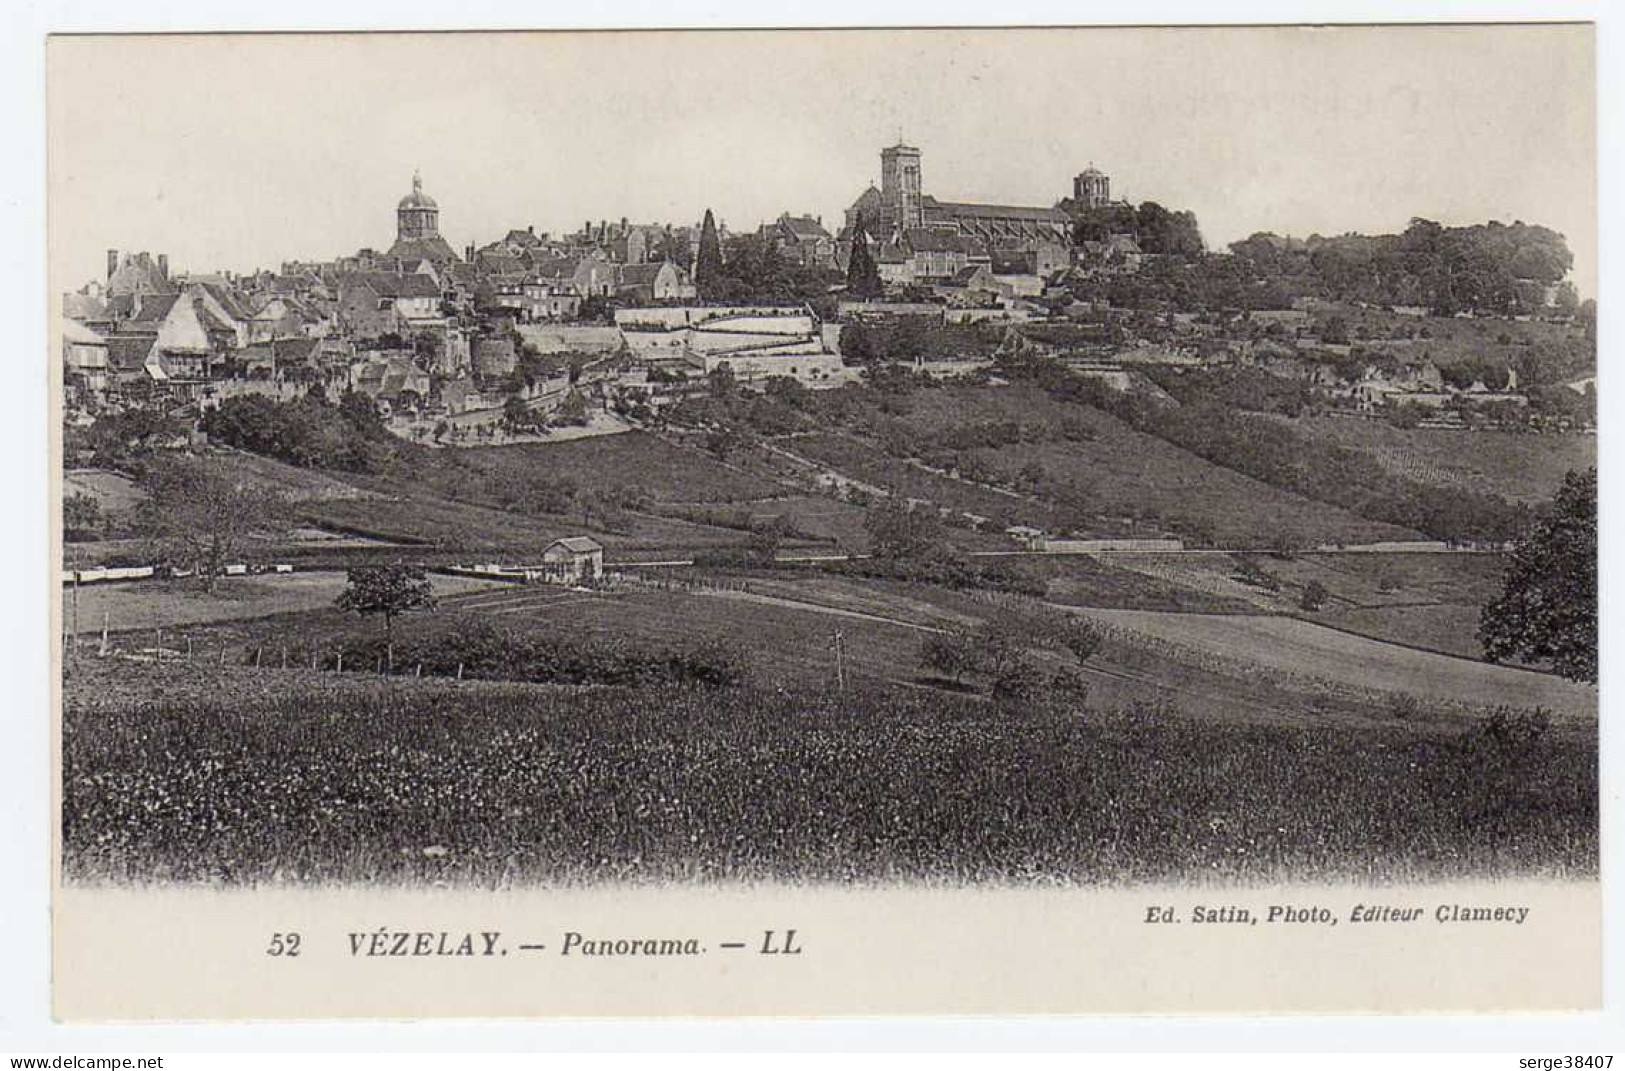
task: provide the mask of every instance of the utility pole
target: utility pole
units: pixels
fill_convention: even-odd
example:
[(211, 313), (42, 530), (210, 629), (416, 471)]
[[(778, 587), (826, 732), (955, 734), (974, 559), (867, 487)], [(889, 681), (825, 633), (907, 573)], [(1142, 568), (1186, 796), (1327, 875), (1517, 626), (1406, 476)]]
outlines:
[(835, 655), (836, 677), (838, 691), (844, 692), (845, 684), (844, 634), (839, 630), (834, 632), (832, 644)]

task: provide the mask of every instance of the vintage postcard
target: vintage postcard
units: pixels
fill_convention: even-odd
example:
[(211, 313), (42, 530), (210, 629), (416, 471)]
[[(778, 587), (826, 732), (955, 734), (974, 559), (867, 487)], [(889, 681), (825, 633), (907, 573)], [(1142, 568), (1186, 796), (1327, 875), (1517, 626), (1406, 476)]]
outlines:
[(53, 1008), (62, 1021), (1566, 1010), (1601, 1002), (1597, 645), (1597, 176), (1594, 26), (1484, 25), (57, 36), (47, 42), (52, 445), (59, 557)]

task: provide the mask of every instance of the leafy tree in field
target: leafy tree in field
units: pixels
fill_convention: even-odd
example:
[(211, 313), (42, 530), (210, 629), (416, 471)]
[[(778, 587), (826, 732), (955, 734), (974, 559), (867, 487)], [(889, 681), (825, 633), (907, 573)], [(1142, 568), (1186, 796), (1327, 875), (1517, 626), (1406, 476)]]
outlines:
[(348, 572), (348, 583), (335, 602), (337, 608), (364, 616), (380, 615), (384, 619), (386, 643), (393, 644), (392, 625), (395, 617), (414, 610), (432, 609), (435, 603), (431, 584), (422, 568), (404, 563), (390, 563), (386, 565), (353, 567)]
[(883, 288), (877, 265), (869, 248), (865, 222), (860, 212), (854, 222), (847, 276), (847, 288), (850, 293), (861, 298), (870, 298), (880, 295)]
[(1517, 659), (1547, 666), (1568, 679), (1592, 682), (1597, 681), (1597, 504), (1596, 469), (1568, 473), (1549, 513), (1512, 550), (1501, 595), (1482, 608), (1479, 632), (1487, 660)]
[(155, 538), (165, 559), (174, 566), (194, 571), (203, 589), (210, 591), (227, 566), (242, 553), (249, 538), (256, 534), (272, 534), (286, 527), (290, 516), (287, 502), (280, 494), (243, 482), (218, 462), (187, 459), (169, 462), (151, 469), (143, 481), (149, 495), (138, 511), (138, 524)]
[(1300, 606), (1304, 611), (1315, 612), (1322, 608), (1330, 595), (1320, 580), (1312, 580), (1305, 586), (1300, 599)]
[(1099, 626), (1085, 618), (1075, 615), (1067, 614), (1055, 620), (1050, 630), (1052, 641), (1074, 657), (1081, 666), (1097, 653), (1104, 640), (1103, 634)]
[(925, 668), (949, 676), (956, 684), (960, 684), (967, 673), (975, 672), (981, 664), (979, 646), (981, 641), (977, 631), (959, 625), (942, 634), (929, 637), (922, 646), (921, 663)]
[(874, 557), (884, 559), (927, 560), (944, 558), (949, 554), (945, 531), (935, 510), (928, 506), (914, 510), (892, 498), (868, 510), (864, 523), (870, 544), (870, 552)]
[(989, 678), (991, 695), (1000, 702), (1019, 702), (1030, 698), (1038, 689), (1043, 680), (1042, 675), (1029, 654), (1022, 633), (1011, 629), (1002, 621), (990, 621), (983, 625), (979, 633), (980, 655), (983, 670)]
[(694, 281), (700, 296), (707, 299), (711, 298), (723, 277), (724, 267), (721, 247), (712, 210), (706, 209), (703, 219), (694, 273)]

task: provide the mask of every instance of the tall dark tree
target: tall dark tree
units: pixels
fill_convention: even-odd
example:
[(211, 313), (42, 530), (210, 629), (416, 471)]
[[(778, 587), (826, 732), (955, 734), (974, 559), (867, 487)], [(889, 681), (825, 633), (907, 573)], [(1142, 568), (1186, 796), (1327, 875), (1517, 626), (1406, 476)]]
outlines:
[(1512, 552), (1501, 595), (1482, 609), (1479, 634), (1488, 661), (1512, 658), (1547, 666), (1571, 680), (1597, 681), (1597, 490), (1595, 469), (1568, 473), (1547, 517), (1537, 523)]
[(724, 265), (719, 237), (712, 211), (708, 208), (704, 214), (695, 265), (694, 282), (702, 298), (709, 296), (723, 279)]
[(867, 299), (880, 295), (883, 288), (877, 265), (869, 247), (865, 221), (860, 212), (854, 221), (847, 275), (847, 287), (849, 292), (855, 296)]

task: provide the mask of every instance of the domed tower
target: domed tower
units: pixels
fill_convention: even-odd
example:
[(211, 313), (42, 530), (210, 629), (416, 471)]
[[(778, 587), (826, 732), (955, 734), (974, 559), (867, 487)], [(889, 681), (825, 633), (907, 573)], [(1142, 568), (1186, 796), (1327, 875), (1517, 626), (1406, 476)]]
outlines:
[(414, 169), (411, 193), (400, 200), (397, 211), (397, 241), (410, 241), (438, 237), (438, 207), (434, 199), (423, 192), (420, 174)]
[(1104, 207), (1110, 203), (1110, 178), (1092, 165), (1074, 177), (1074, 198), (1082, 207), (1090, 209)]

